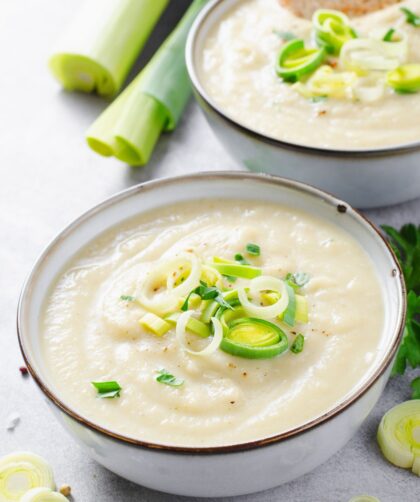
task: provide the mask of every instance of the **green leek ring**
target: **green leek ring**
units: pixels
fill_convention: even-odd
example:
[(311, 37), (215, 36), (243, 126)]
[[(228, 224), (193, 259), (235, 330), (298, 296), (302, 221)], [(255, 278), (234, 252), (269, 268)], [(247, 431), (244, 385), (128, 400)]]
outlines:
[[(235, 320), (229, 324), (229, 333), (221, 340), (220, 349), (232, 355), (250, 359), (267, 359), (275, 357), (286, 351), (288, 347), (288, 339), (286, 335), (278, 326), (263, 319), (251, 318), (241, 318)], [(242, 325), (251, 323), (261, 325), (268, 328), (272, 331), (272, 337), (263, 341), (256, 341), (254, 345), (239, 342), (230, 338), (236, 329)], [(258, 345), (258, 343), (263, 343), (263, 345)]]
[(285, 44), (280, 51), (277, 59), (276, 70), (277, 75), (287, 81), (295, 82), (305, 75), (314, 71), (321, 65), (325, 58), (326, 52), (324, 48), (318, 49), (306, 49), (303, 39), (294, 39)]

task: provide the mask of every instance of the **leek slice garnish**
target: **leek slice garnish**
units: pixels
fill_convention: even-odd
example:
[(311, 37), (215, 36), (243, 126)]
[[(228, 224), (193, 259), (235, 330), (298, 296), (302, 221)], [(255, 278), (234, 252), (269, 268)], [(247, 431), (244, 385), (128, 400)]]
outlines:
[[(200, 284), (201, 268), (202, 266), (195, 253), (189, 252), (183, 252), (178, 255), (168, 260), (162, 261), (156, 264), (146, 277), (140, 284), (136, 294), (136, 298), (140, 305), (147, 309), (159, 315), (174, 311), (177, 306), (180, 297), (184, 297), (192, 292)], [(181, 266), (190, 271), (188, 276), (177, 287), (173, 281), (173, 274), (178, 271)]]
[[(224, 307), (220, 303), (214, 300), (203, 301), (201, 317), (200, 315), (200, 320), (205, 323), (209, 323), (212, 317), (216, 315), (216, 312), (218, 312), (219, 308)], [(238, 292), (237, 289), (221, 293), (223, 298), (229, 305), (228, 310), (233, 310), (233, 306), (239, 303), (238, 296)]]
[(295, 89), (306, 98), (310, 97), (323, 96), (339, 99), (347, 98), (351, 99), (353, 95), (352, 87), (357, 83), (357, 75), (353, 72), (335, 72), (330, 66), (324, 65), (319, 68), (309, 79), (306, 84), (300, 83), (294, 84)]
[(171, 325), (167, 322), (158, 316), (150, 312), (147, 313), (140, 319), (139, 324), (158, 336), (162, 336), (171, 329)]
[(113, 398), (120, 397), (120, 393), (122, 388), (117, 381), (106, 381), (102, 382), (90, 382), (96, 388), (97, 392), (97, 398)]
[[(289, 298), (285, 282), (277, 278), (269, 276), (260, 276), (250, 281), (248, 291), (247, 290), (243, 287), (238, 288), (238, 297), (240, 302), (249, 316), (264, 319), (273, 319), (282, 314), (287, 308), (289, 302)], [(259, 296), (261, 292), (272, 291), (278, 294), (278, 299), (274, 304), (266, 306), (257, 305), (248, 299), (248, 293), (253, 297)]]
[(88, 0), (76, 18), (64, 34), (55, 53), (49, 61), (50, 68), (53, 74), (65, 89), (87, 92), (95, 92), (104, 96), (112, 96), (118, 92), (139, 53), (168, 3), (168, 0)]
[(388, 73), (386, 79), (387, 84), (391, 87), (396, 91), (402, 93), (414, 93), (420, 91), (420, 64), (406, 64), (408, 65), (403, 65)]
[(207, 265), (203, 265), (201, 271), (201, 281), (202, 281), (210, 286), (216, 286), (220, 288), (222, 285), (222, 276), (218, 271), (211, 267)]
[(369, 103), (377, 101), (384, 97), (386, 85), (385, 84), (385, 79), (383, 75), (372, 75), (374, 74), (368, 76), (359, 78), (356, 83), (353, 87), (353, 95), (355, 99), (367, 103)]
[[(205, 323), (200, 320), (193, 317), (190, 317), (186, 326), (187, 330), (203, 338), (207, 338), (211, 335), (211, 331), (208, 323)], [(176, 324), (178, 321), (181, 314), (182, 313), (177, 312), (165, 317), (165, 321), (172, 324)]]
[(287, 307), (283, 314), (283, 321), (288, 325), (292, 327), (295, 325), (296, 309), (296, 300), (294, 288), (286, 281), (285, 286), (286, 286), (287, 294), (289, 299)]
[(286, 334), (276, 325), (262, 319), (252, 318), (240, 318), (235, 320), (228, 325), (229, 331), (223, 338), (220, 345), (221, 350), (236, 356), (251, 359), (266, 359), (274, 357), (286, 351), (288, 347), (288, 340)]
[(350, 40), (356, 37), (355, 31), (350, 26), (349, 18), (344, 14), (336, 10), (320, 9), (313, 14), (312, 21), (314, 28), (314, 34), (317, 45), (326, 49), (330, 53), (338, 56), (342, 47), (348, 40)]
[(187, 311), (189, 308), (189, 303), (190, 297), (194, 294), (200, 296), (202, 300), (213, 300), (223, 307), (227, 308), (231, 308), (230, 304), (226, 301), (222, 293), (218, 288), (214, 286), (210, 287), (204, 282), (200, 280), (200, 285), (189, 293), (185, 301), (181, 307), (181, 311)]
[(155, 380), (160, 383), (174, 387), (179, 387), (183, 385), (184, 381), (184, 380), (176, 377), (164, 369), (162, 369), (158, 371), (158, 375), (156, 376)]
[(194, 0), (177, 26), (146, 66), (134, 80), (91, 126), (86, 134), (88, 145), (100, 155), (113, 156), (131, 165), (143, 165), (148, 162), (158, 138), (164, 130), (169, 131), (175, 128), (189, 99), (191, 88), (186, 68), (184, 53), (186, 39), (191, 25), (199, 11), (207, 0)]
[(366, 38), (348, 41), (343, 47), (340, 56), (340, 64), (344, 68), (358, 72), (375, 71), (387, 71), (395, 69), (406, 60), (408, 48), (407, 41), (405, 38), (399, 41), (391, 43), (381, 40)]
[(213, 327), (213, 336), (211, 341), (203, 350), (197, 351), (192, 350), (188, 347), (188, 343), (186, 339), (186, 335), (187, 327), (193, 313), (193, 311), (188, 311), (182, 313), (179, 317), (176, 326), (176, 336), (178, 342), (185, 352), (195, 356), (208, 356), (214, 353), (219, 347), (223, 337), (223, 329), (219, 320), (214, 317), (211, 318), (211, 322)]
[(295, 82), (305, 75), (314, 71), (321, 65), (325, 58), (326, 53), (324, 48), (318, 49), (309, 49), (305, 48), (305, 42), (301, 39), (295, 39), (285, 44), (281, 49), (277, 59), (276, 70), (277, 75), (289, 82)]
[(45, 487), (35, 488), (30, 490), (24, 494), (20, 501), (21, 502), (67, 502), (70, 500), (60, 493)]
[(386, 459), (395, 465), (404, 468), (411, 468), (416, 474), (420, 476), (420, 400), (412, 400), (400, 404), (394, 407), (385, 414), (382, 419), (379, 426), (377, 436), (378, 442), (382, 452)]
[(229, 330), (226, 336), (230, 341), (236, 342), (242, 344), (249, 345), (253, 347), (263, 347), (276, 344), (280, 339), (281, 333), (282, 335), (281, 329), (272, 323), (261, 319), (243, 317), (229, 322), (228, 326)]
[(420, 17), (409, 9), (405, 7), (401, 7), (400, 10), (404, 13), (406, 18), (406, 22), (416, 27), (420, 27)]
[(247, 279), (252, 279), (261, 275), (262, 272), (260, 268), (255, 266), (238, 264), (234, 264), (216, 263), (215, 262), (207, 264), (211, 267), (215, 269), (223, 275), (225, 275)]
[(298, 323), (306, 324), (309, 320), (308, 305), (307, 299), (303, 296), (298, 294), (295, 294), (296, 307), (295, 314), (295, 321)]
[(5, 502), (20, 501), (26, 492), (34, 488), (43, 487), (55, 490), (55, 484), (51, 467), (43, 458), (35, 454), (28, 452), (16, 452), (0, 458), (0, 501)]
[(292, 353), (297, 354), (303, 351), (305, 338), (304, 337), (303, 335), (299, 333), (294, 340), (292, 345), (290, 349)]
[(229, 324), (236, 319), (247, 317), (246, 313), (242, 306), (237, 305), (231, 310), (227, 310), (220, 307), (216, 313), (216, 316), (221, 323), (223, 330), (225, 336), (229, 331)]

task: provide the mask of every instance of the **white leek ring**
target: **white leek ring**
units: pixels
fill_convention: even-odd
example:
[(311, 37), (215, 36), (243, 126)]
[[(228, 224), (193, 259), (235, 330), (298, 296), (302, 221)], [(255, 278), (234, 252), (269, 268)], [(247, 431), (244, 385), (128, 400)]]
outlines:
[(406, 60), (407, 54), (407, 41), (403, 40), (399, 42), (388, 42), (368, 38), (364, 39), (353, 39), (345, 43), (342, 48), (340, 55), (340, 63), (345, 68), (357, 71), (387, 71), (395, 69)]
[[(148, 275), (141, 284), (139, 290), (136, 295), (137, 301), (145, 308), (157, 314), (163, 314), (176, 309), (179, 298), (186, 296), (199, 285), (201, 270), (201, 264), (197, 257), (194, 253), (189, 253), (185, 252), (180, 254), (169, 260), (160, 262)], [(175, 281), (173, 274), (178, 268), (187, 263), (190, 265), (190, 271), (188, 277), (179, 285), (175, 287)], [(166, 283), (166, 289), (161, 292), (154, 292), (153, 288), (161, 282)]]
[(221, 323), (217, 318), (213, 317), (211, 319), (212, 325), (213, 323), (214, 332), (212, 340), (202, 351), (194, 351), (188, 348), (188, 345), (186, 340), (187, 332), (187, 325), (193, 312), (191, 310), (183, 313), (179, 316), (176, 327), (176, 334), (177, 340), (181, 347), (189, 354), (197, 356), (208, 356), (214, 353), (220, 346), (223, 336), (223, 329)]
[(378, 428), (377, 439), (382, 452), (386, 459), (394, 465), (404, 468), (412, 468), (413, 472), (420, 476), (420, 399), (403, 402), (389, 410), (383, 417)]
[(5, 502), (20, 501), (22, 496), (29, 490), (40, 487), (45, 487), (51, 489), (55, 489), (55, 484), (51, 467), (43, 458), (35, 454), (28, 452), (17, 452), (0, 458), (0, 502)]
[(238, 288), (238, 297), (240, 302), (249, 316), (260, 318), (266, 320), (273, 319), (282, 314), (288, 306), (289, 300), (285, 283), (280, 279), (270, 276), (260, 276), (250, 281), (249, 286), (249, 291), (252, 296), (258, 295), (262, 291), (273, 291), (279, 294), (279, 298), (273, 305), (262, 306), (256, 305), (249, 300), (246, 290), (243, 286)]
[(367, 103), (371, 103), (379, 100), (384, 97), (385, 91), (385, 82), (383, 78), (379, 78), (371, 76), (369, 77), (363, 77), (358, 79), (357, 83), (353, 88), (353, 93), (355, 98), (363, 102)]
[(20, 500), (20, 502), (68, 502), (68, 498), (67, 498), (59, 492), (55, 492), (48, 488), (41, 487), (39, 488), (35, 488), (28, 491)]

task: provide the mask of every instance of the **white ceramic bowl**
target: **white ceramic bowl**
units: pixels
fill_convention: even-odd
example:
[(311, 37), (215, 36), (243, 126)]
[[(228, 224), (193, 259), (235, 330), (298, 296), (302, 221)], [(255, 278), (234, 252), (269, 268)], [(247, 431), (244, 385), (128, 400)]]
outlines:
[[(37, 261), (23, 289), (18, 311), (18, 334), (23, 355), (30, 372), (42, 391), (56, 417), (88, 454), (109, 469), (134, 482), (156, 489), (176, 494), (213, 497), (244, 494), (266, 489), (291, 480), (318, 466), (338, 450), (349, 440), (372, 409), (380, 395), (388, 377), (392, 361), (403, 330), (405, 311), (405, 291), (401, 272), (392, 252), (378, 231), (362, 216), (345, 203), (316, 189), (291, 181), (265, 175), (226, 172), (222, 173), (208, 173), (154, 181), (131, 188), (112, 197), (81, 216), (60, 233), (48, 246)], [(209, 198), (232, 198), (233, 194), (239, 198), (248, 200), (251, 207), (254, 200), (278, 202), (301, 209), (338, 224), (360, 242), (373, 260), (384, 296), (386, 317), (380, 350), (381, 356), (362, 382), (334, 408), (312, 421), (282, 434), (247, 443), (211, 448), (172, 447), (164, 444), (153, 444), (120, 435), (84, 418), (80, 410), (70, 408), (54, 389), (54, 383), (48, 379), (40, 346), (39, 315), (50, 286), (68, 261), (84, 246), (104, 231), (137, 214), (181, 201)]]
[(420, 196), (420, 137), (418, 142), (401, 146), (358, 150), (336, 150), (302, 146), (278, 140), (259, 133), (238, 122), (224, 112), (207, 93), (199, 78), (198, 62), (202, 56), (204, 42), (209, 32), (227, 11), (244, 0), (212, 0), (198, 16), (189, 34), (186, 51), (187, 67), (196, 98), (214, 132), (229, 153), (238, 161), (252, 171), (274, 174), (313, 185), (344, 199), (356, 207), (368, 208), (395, 204), (409, 200)]

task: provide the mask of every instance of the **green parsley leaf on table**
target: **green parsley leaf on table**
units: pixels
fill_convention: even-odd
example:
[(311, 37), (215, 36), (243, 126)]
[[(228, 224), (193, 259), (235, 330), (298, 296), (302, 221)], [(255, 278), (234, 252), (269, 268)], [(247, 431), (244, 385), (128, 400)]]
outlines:
[[(407, 309), (406, 324), (403, 338), (393, 368), (393, 374), (404, 374), (408, 364), (412, 369), (420, 367), (420, 225), (416, 227), (414, 224), (406, 224), (399, 231), (389, 226), (382, 227), (388, 236), (391, 245), (400, 263), (404, 276), (408, 293), (407, 298)], [(412, 395), (413, 399), (420, 398), (420, 376), (412, 381), (411, 385), (413, 390)]]

